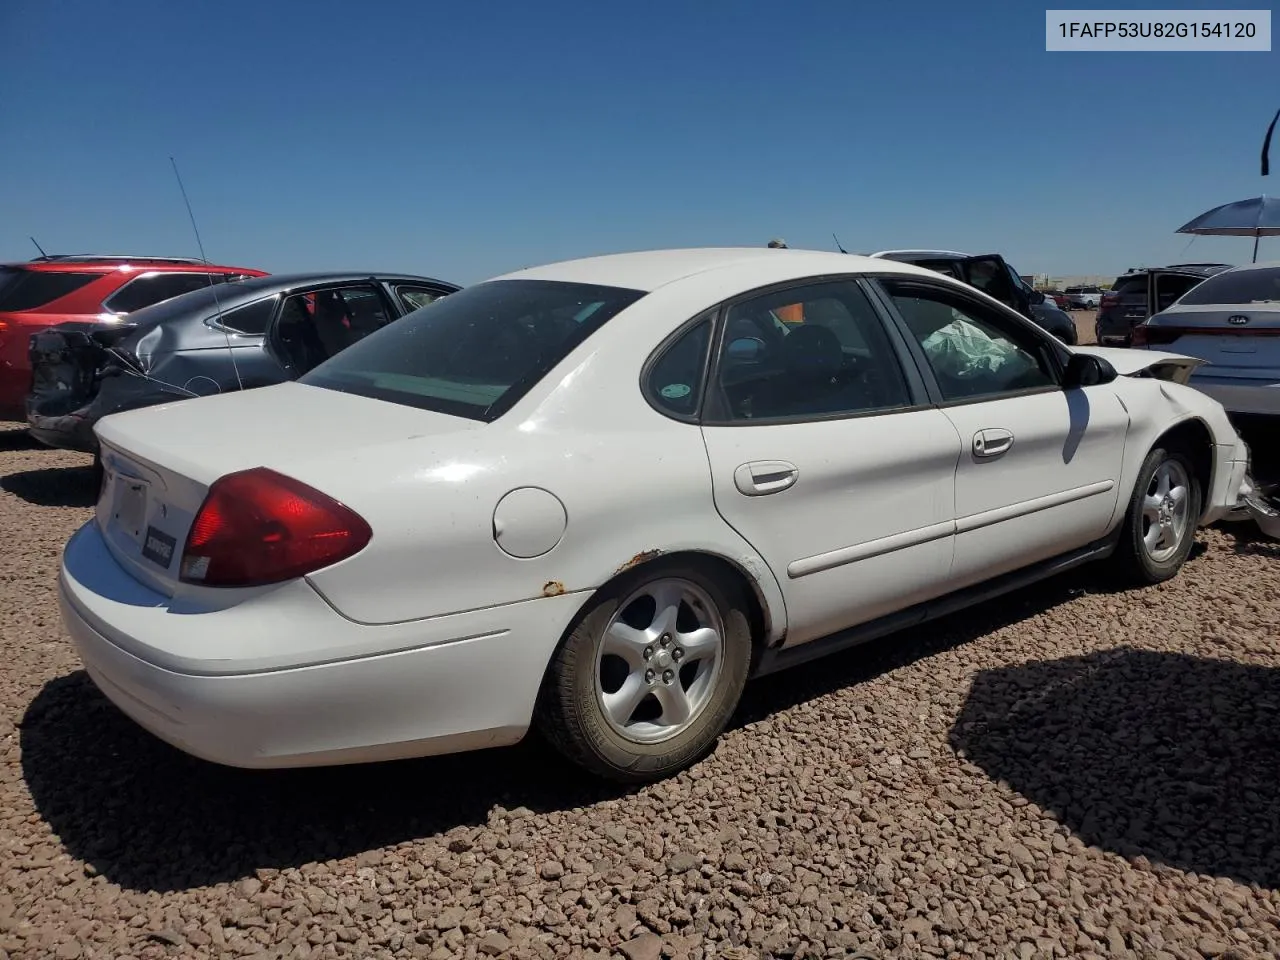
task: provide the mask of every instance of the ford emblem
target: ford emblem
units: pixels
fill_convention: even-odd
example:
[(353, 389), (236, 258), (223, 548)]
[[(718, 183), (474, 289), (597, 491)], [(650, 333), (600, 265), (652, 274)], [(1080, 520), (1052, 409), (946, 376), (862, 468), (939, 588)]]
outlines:
[(1227, 317), (1227, 323), (1234, 325), (1244, 325), (1248, 323), (1250, 319), (1249, 316), (1237, 314)]

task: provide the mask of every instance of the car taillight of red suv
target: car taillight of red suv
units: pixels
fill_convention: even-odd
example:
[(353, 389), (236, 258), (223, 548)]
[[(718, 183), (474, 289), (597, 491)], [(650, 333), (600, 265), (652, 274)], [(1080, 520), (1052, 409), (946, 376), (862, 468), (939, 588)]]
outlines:
[(220, 282), (268, 274), (261, 270), (209, 264), (196, 258), (139, 257), (116, 255), (46, 255), (27, 262), (0, 264), (0, 420), (25, 420), (25, 399), (31, 384), (29, 349), (31, 335), (49, 326), (73, 320), (114, 321), (138, 309)]

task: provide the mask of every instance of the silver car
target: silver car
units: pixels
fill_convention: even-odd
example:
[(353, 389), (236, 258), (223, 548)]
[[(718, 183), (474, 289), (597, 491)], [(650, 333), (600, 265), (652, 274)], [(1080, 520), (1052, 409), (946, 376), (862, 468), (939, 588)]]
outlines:
[(1191, 376), (1190, 385), (1217, 399), (1233, 415), (1280, 416), (1280, 263), (1237, 266), (1202, 281), (1165, 309), (1133, 329), (1133, 347), (1185, 354), (1205, 361)]

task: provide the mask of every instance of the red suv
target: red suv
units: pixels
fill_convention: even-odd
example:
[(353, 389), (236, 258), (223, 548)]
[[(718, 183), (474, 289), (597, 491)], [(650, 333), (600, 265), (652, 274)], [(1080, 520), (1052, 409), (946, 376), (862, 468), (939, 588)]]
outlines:
[(30, 336), (48, 326), (72, 320), (111, 321), (146, 306), (219, 282), (268, 275), (263, 271), (207, 264), (199, 259), (86, 255), (49, 255), (22, 263), (0, 264), (0, 420), (26, 421), (25, 399), (30, 387), (31, 369), (28, 355)]

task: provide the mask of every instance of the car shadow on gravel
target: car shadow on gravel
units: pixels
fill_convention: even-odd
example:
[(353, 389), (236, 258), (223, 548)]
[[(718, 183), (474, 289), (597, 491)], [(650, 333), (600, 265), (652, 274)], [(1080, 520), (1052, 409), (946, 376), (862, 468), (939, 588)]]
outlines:
[[(866, 681), (956, 647), (1049, 610), (1085, 594), (1121, 595), (1133, 589), (1116, 583), (1105, 563), (1091, 563), (961, 611), (784, 671), (748, 686), (733, 725), (746, 725), (824, 695)], [(1187, 561), (1192, 563), (1208, 549), (1202, 541), (1196, 541)]]
[(38, 811), (69, 852), (118, 885), (135, 890), (173, 891), (251, 876), (258, 868), (283, 868), (349, 856), (487, 821), (494, 806), (540, 812), (568, 809), (622, 796), (625, 791), (580, 774), (534, 736), (514, 747), (439, 758), (320, 769), (253, 771), (227, 768), (189, 757), (143, 731), (104, 698), (82, 670), (49, 682), (30, 704), (20, 727), (23, 774)]
[(1251, 521), (1236, 522), (1219, 524), (1219, 528), (1232, 543), (1232, 547), (1235, 553), (1243, 555), (1252, 555), (1276, 558), (1280, 558), (1280, 542), (1267, 536)]
[(0, 429), (0, 452), (7, 452), (40, 449), (45, 446), (38, 441), (24, 428)]
[(33, 505), (45, 507), (92, 507), (96, 501), (96, 491), (94, 471), (91, 465), (79, 467), (44, 468), (18, 472), (0, 476), (0, 488)]
[(1085, 842), (1130, 858), (1141, 856), (1155, 864), (1280, 889), (1280, 668), (1123, 647), (1089, 655), (983, 671), (977, 676), (951, 734), (951, 746), (990, 775), (1049, 812)]
[[(536, 736), (515, 747), (415, 761), (296, 771), (244, 771), (204, 763), (160, 742), (122, 715), (80, 671), (48, 683), (31, 703), (20, 726), (23, 773), (37, 809), (70, 854), (90, 864), (110, 880), (130, 889), (169, 891), (242, 878), (261, 868), (281, 868), (342, 857), (486, 822), (494, 806), (544, 812), (585, 806), (626, 795), (628, 790), (597, 781), (566, 763)], [(751, 683), (730, 726), (735, 728), (956, 646), (1090, 592), (1114, 593), (1104, 569), (1091, 565), (965, 611)]]

